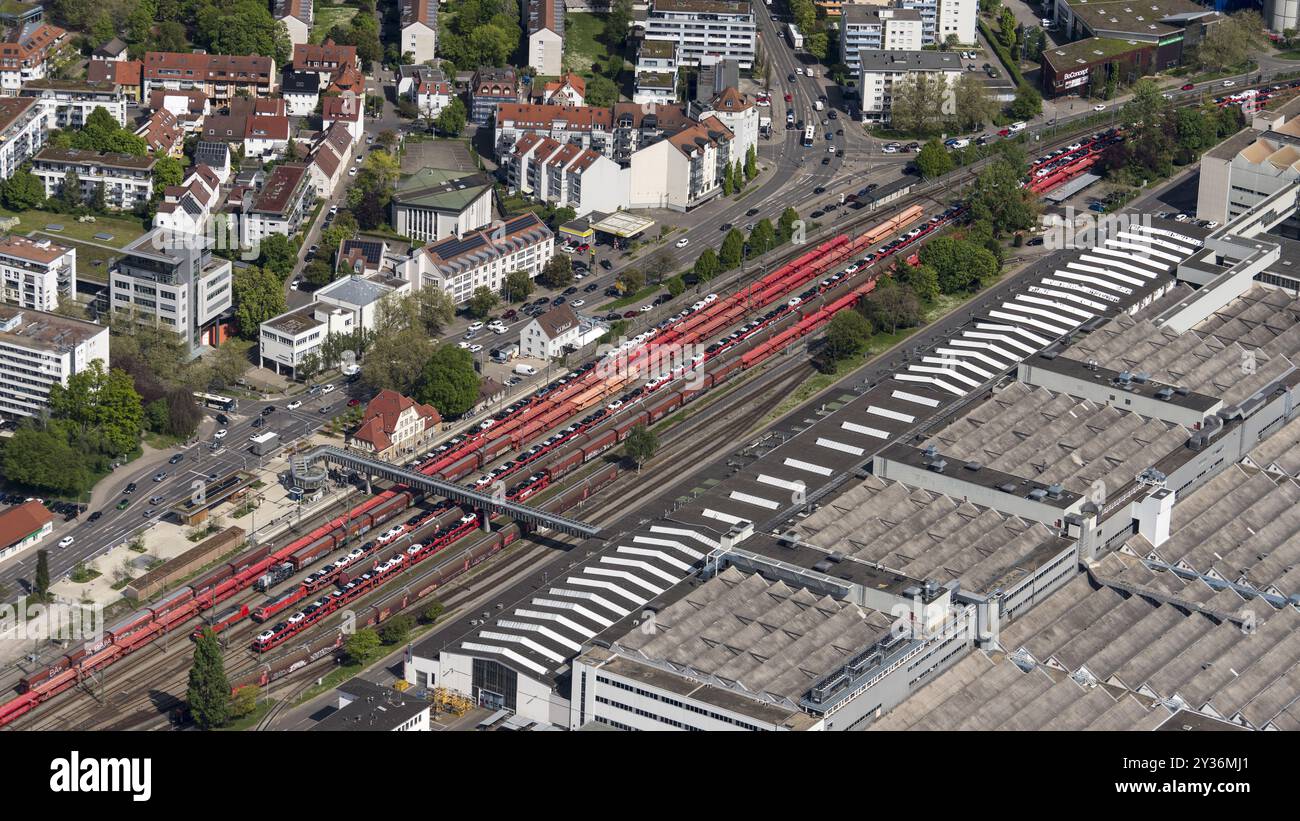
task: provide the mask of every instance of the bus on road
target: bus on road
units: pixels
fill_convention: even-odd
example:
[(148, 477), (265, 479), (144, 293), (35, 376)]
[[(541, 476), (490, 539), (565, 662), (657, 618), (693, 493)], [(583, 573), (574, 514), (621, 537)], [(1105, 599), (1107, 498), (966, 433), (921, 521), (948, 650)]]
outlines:
[(192, 394), (197, 402), (207, 408), (227, 412), (232, 412), (236, 410), (237, 406), (237, 401), (235, 398), (218, 395), (199, 392)]
[(805, 129), (802, 144), (805, 147), (812, 147), (814, 144), (814, 128), (810, 123)]

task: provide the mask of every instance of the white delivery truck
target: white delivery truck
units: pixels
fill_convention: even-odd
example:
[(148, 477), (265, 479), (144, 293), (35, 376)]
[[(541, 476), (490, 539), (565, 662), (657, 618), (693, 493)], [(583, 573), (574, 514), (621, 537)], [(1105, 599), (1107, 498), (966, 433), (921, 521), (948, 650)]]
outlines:
[(519, 375), (530, 376), (534, 375), (538, 372), (535, 367), (525, 364), (517, 364), (514, 368), (514, 372)]
[(824, 104), (820, 100), (816, 100), (814, 104), (816, 111), (822, 111), (824, 108)]

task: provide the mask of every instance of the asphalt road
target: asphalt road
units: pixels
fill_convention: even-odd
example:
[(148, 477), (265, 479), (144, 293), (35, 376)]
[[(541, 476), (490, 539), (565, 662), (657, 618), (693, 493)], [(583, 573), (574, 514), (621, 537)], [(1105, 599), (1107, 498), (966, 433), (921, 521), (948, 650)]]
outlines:
[[(215, 411), (208, 412), (200, 427), (200, 435), (195, 442), (162, 455), (182, 454), (183, 460), (172, 466), (164, 459), (130, 462), (103, 479), (95, 492), (95, 500), (105, 499), (71, 523), (56, 517), (54, 532), (38, 546), (49, 551), (50, 578), (56, 581), (69, 573), (78, 563), (98, 557), (149, 528), (168, 507), (191, 496), (197, 482), (208, 482), (212, 476), (221, 478), (236, 470), (257, 471), (263, 460), (251, 452), (250, 436), (272, 431), (280, 434), (282, 444), (311, 435), (328, 419), (345, 410), (351, 386), (341, 384), (337, 390), (327, 395), (301, 397), (302, 407), (291, 411), (286, 407), (295, 398), (283, 398), (270, 401), (242, 400), (236, 412), (226, 414), (230, 421), (219, 451), (210, 449), (216, 429)], [(30, 549), (0, 567), (0, 579), (12, 592), (28, 589), (35, 572), (37, 549)], [(267, 405), (275, 408), (261, 429), (253, 429), (253, 421)], [(75, 542), (67, 548), (58, 548), (58, 541), (71, 534)], [(130, 506), (120, 512), (115, 507), (121, 499), (130, 499)], [(137, 490), (129, 495), (123, 491), (130, 482), (137, 483)], [(153, 476), (161, 470), (168, 474), (161, 482), (153, 482)], [(103, 516), (93, 524), (87, 520), (97, 509)], [(143, 514), (148, 508), (158, 511), (152, 518)], [(153, 496), (163, 497), (159, 504), (149, 503)], [(319, 413), (322, 407), (330, 409), (326, 414)]]

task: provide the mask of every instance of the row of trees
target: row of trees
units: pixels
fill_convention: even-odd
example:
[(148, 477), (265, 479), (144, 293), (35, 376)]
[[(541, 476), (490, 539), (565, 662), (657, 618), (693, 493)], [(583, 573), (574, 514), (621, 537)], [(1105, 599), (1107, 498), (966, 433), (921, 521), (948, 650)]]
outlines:
[(1199, 108), (1175, 107), (1170, 100), (1165, 99), (1158, 84), (1152, 78), (1143, 78), (1133, 85), (1131, 98), (1120, 113), (1124, 122), (1129, 123), (1127, 140), (1110, 147), (1103, 158), (1103, 164), (1108, 174), (1123, 181), (1136, 182), (1167, 176), (1178, 165), (1185, 165), (1196, 160), (1201, 152), (1239, 130), (1245, 124), (1240, 106), (1219, 107), (1208, 105)]

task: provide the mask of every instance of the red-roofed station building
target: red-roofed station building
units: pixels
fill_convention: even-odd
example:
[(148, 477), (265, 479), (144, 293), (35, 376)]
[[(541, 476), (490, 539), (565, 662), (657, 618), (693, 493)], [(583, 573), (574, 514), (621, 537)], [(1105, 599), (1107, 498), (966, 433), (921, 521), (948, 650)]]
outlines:
[(383, 390), (368, 403), (360, 426), (346, 438), (346, 447), (370, 458), (388, 459), (421, 451), (432, 442), (442, 418), (435, 407), (421, 404), (392, 390)]

